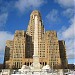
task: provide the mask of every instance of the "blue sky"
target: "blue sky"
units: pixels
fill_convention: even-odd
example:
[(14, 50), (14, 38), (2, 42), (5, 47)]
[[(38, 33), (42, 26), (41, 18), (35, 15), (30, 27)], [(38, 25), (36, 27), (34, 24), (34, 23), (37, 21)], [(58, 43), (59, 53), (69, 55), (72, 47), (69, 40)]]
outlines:
[(74, 10), (74, 0), (0, 0), (0, 63), (4, 62), (3, 61), (5, 46), (6, 39), (7, 40), (12, 40), (15, 32), (17, 30), (24, 30), (26, 31), (29, 21), (31, 12), (34, 10), (39, 10), (42, 16), (43, 23), (45, 28), (45, 30), (53, 30), (57, 31), (58, 36), (59, 40), (65, 40), (66, 44), (67, 56), (69, 64), (70, 63), (75, 63), (75, 46), (74, 48), (75, 42), (74, 44), (75, 38), (75, 28), (74, 13), (75, 15)]

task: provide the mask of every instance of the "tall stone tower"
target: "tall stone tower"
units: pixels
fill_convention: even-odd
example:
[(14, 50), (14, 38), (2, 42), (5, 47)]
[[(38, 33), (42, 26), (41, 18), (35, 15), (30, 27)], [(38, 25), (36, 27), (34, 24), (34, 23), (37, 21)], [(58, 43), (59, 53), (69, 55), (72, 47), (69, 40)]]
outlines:
[(44, 29), (44, 25), (43, 25), (41, 16), (39, 11), (35, 10), (31, 13), (30, 18), (30, 19), (28, 27), (26, 33), (28, 37), (27, 38), (27, 46), (29, 46), (28, 49), (30, 51), (27, 52), (27, 56), (30, 57), (28, 56), (33, 57), (33, 52), (34, 54), (33, 50), (34, 52), (34, 37), (35, 23), (35, 16), (37, 16), (38, 20), (37, 18), (38, 24), (38, 43), (39, 45), (38, 50), (40, 50), (40, 43), (44, 35), (44, 31), (45, 33)]
[[(18, 30), (15, 32), (14, 39), (12, 40), (7, 40), (6, 42), (5, 53), (4, 62), (5, 68), (21, 68), (23, 64), (24, 65), (28, 65), (27, 66), (31, 65), (32, 63), (34, 64), (33, 65), (36, 69), (37, 66), (39, 68), (41, 67), (37, 65), (36, 66), (34, 65), (36, 64), (38, 64), (37, 63), (43, 65), (41, 66), (50, 65), (51, 68), (53, 64), (54, 69), (55, 68), (61, 68), (61, 65), (65, 65), (64, 66), (63, 68), (67, 67), (67, 61), (66, 54), (66, 50), (64, 41), (60, 40), (59, 42), (56, 31), (48, 30), (50, 31), (45, 31), (41, 16), (39, 11), (37, 10), (35, 10), (31, 13), (29, 22), (28, 27), (26, 31), (22, 30)], [(37, 62), (36, 60), (37, 58)], [(34, 63), (33, 62), (34, 62), (36, 63)]]

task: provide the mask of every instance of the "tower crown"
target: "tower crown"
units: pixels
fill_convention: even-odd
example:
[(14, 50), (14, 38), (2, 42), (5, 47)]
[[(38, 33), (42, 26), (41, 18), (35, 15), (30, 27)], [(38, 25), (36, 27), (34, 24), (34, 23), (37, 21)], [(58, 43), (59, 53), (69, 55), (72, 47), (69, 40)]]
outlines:
[(41, 15), (39, 11), (38, 10), (34, 10), (34, 12), (33, 10), (30, 16), (37, 16), (41, 17)]
[(42, 21), (41, 15), (39, 11), (38, 10), (34, 10), (34, 12), (33, 10), (30, 16), (30, 20), (34, 20), (35, 16), (37, 16), (39, 21)]
[(38, 10), (34, 10), (33, 12), (32, 10), (31, 16), (34, 15), (41, 16), (39, 11)]

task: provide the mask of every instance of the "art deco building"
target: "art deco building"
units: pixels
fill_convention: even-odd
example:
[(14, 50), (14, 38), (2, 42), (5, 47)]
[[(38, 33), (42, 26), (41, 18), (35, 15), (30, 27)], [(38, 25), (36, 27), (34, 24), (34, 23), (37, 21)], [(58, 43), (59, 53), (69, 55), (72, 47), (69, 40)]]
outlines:
[(60, 41), (58, 40), (56, 31), (45, 31), (41, 16), (39, 11), (35, 10), (31, 13), (28, 27), (26, 31), (22, 30), (19, 30), (15, 31), (14, 38), (13, 40), (7, 40), (6, 43), (5, 51), (4, 64), (5, 66), (3, 67), (8, 68), (21, 68), (23, 64), (24, 66), (24, 64), (27, 65), (31, 65), (33, 62), (34, 45), (34, 32), (35, 28), (34, 27), (34, 18), (37, 14), (38, 18), (38, 37), (39, 35), (38, 40), (38, 50), (39, 60), (41, 65), (47, 65), (47, 64), (51, 66), (51, 68), (53, 64), (54, 67), (58, 67), (56, 66), (61, 67), (59, 66), (64, 65), (64, 67), (67, 67), (67, 60), (66, 55), (65, 42), (61, 40)]

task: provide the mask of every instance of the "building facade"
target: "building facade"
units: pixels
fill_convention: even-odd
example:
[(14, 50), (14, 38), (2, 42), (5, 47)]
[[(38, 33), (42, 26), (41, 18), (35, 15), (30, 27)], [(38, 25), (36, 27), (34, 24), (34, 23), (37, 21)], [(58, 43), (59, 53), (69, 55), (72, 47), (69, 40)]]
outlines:
[(23, 64), (24, 65), (28, 65), (28, 66), (32, 64), (33, 62), (34, 45), (34, 32), (35, 28), (34, 27), (34, 18), (37, 14), (38, 18), (38, 52), (40, 64), (43, 66), (43, 65), (47, 65), (47, 64), (51, 66), (58, 67), (60, 68), (61, 65), (64, 65), (64, 67), (67, 67), (67, 59), (66, 55), (65, 42), (61, 40), (59, 41), (57, 37), (57, 33), (54, 31), (45, 31), (45, 30), (42, 20), (41, 16), (39, 11), (35, 10), (31, 13), (28, 27), (26, 31), (22, 30), (19, 30), (15, 31), (14, 38), (13, 40), (7, 40), (6, 43), (5, 51), (4, 64), (4, 68), (21, 68)]

